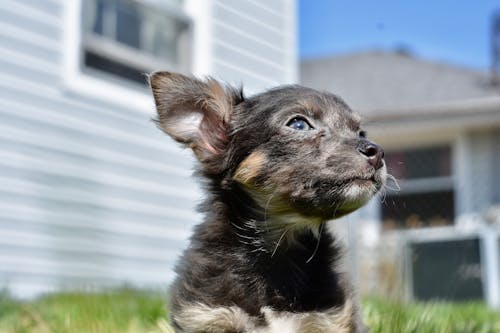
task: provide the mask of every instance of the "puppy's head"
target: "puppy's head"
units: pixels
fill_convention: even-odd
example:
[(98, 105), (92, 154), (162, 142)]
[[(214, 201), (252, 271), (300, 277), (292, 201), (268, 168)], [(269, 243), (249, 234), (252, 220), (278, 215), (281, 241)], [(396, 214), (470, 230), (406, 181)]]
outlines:
[(298, 86), (288, 86), (274, 89), (246, 99), (236, 90), (222, 86), (214, 80), (201, 81), (181, 75), (164, 72), (151, 74), (151, 84), (157, 107), (159, 126), (176, 140), (192, 148), (200, 163), (202, 172), (218, 182), (221, 187), (229, 189), (235, 186), (241, 187), (270, 215), (293, 215), (322, 220), (340, 217), (362, 206), (384, 185), (386, 172), (382, 148), (369, 141), (360, 126), (360, 119), (338, 96)]

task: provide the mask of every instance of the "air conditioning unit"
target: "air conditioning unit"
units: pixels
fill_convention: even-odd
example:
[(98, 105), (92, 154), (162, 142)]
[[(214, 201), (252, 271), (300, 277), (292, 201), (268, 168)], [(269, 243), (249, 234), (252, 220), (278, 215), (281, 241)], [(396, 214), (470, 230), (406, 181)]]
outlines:
[(438, 299), (458, 301), (484, 299), (484, 281), (481, 256), (481, 240), (477, 237), (467, 239), (441, 240), (410, 242), (409, 247), (411, 294), (414, 299), (427, 301)]

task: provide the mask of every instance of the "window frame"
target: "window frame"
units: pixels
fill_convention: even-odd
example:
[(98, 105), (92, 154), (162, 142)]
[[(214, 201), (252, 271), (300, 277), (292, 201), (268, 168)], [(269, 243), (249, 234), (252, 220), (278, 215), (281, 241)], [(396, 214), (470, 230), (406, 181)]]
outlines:
[[(186, 3), (181, 7), (182, 11), (171, 4), (157, 0), (134, 0), (144, 5), (153, 7), (175, 17), (180, 17), (188, 24), (187, 39), (182, 47), (181, 56), (188, 58), (184, 66), (177, 67), (144, 53), (138, 57), (139, 52), (131, 52), (132, 47), (121, 46), (97, 36), (86, 36), (83, 24), (83, 0), (69, 0), (64, 3), (63, 70), (62, 74), (63, 88), (69, 93), (77, 93), (95, 99), (129, 108), (145, 110), (149, 113), (155, 108), (151, 95), (147, 89), (143, 89), (138, 85), (116, 76), (90, 67), (84, 69), (84, 62), (85, 42), (101, 54), (106, 53), (110, 55), (123, 54), (118, 60), (125, 60), (129, 64), (137, 64), (137, 62), (151, 62), (150, 69), (169, 70), (183, 72), (188, 72), (192, 66), (191, 59), (193, 20), (186, 12)], [(105, 42), (107, 46), (102, 47)]]
[[(453, 227), (456, 222), (457, 213), (456, 172), (454, 165), (455, 159), (455, 147), (452, 141), (438, 142), (431, 144), (403, 147), (394, 147), (394, 149), (387, 150), (388, 153), (395, 152), (401, 152), (424, 149), (431, 149), (437, 147), (447, 147), (450, 152), (449, 156), (450, 170), (450, 175), (417, 178), (398, 180), (399, 190), (388, 190), (386, 195), (391, 195), (420, 194), (431, 193), (443, 191), (451, 191), (453, 196), (454, 208), (453, 214), (454, 218), (448, 226)], [(383, 216), (383, 207), (384, 203), (379, 204), (379, 213), (382, 230), (387, 231), (397, 230), (398, 231), (412, 230), (416, 228), (400, 227), (394, 229), (386, 227)], [(443, 227), (441, 226), (425, 226), (415, 229), (433, 229)]]

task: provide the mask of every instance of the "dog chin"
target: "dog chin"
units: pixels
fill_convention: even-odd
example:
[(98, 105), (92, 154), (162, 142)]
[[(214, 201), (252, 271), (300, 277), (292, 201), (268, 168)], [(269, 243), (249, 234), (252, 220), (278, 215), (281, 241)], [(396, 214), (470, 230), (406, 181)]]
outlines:
[(366, 180), (358, 179), (360, 180), (355, 180), (343, 191), (343, 195), (344, 199), (341, 205), (337, 209), (335, 216), (335, 218), (339, 218), (356, 210), (364, 205), (377, 193), (379, 188), (375, 182), (371, 180)]

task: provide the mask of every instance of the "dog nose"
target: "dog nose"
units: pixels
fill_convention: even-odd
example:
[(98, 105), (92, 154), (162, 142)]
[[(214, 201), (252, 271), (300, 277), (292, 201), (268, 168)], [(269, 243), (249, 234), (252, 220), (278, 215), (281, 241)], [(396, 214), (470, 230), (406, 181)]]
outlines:
[(358, 148), (358, 151), (362, 154), (367, 157), (369, 163), (376, 169), (378, 169), (382, 167), (382, 161), (384, 157), (384, 150), (379, 146), (373, 143), (369, 142), (365, 144)]

